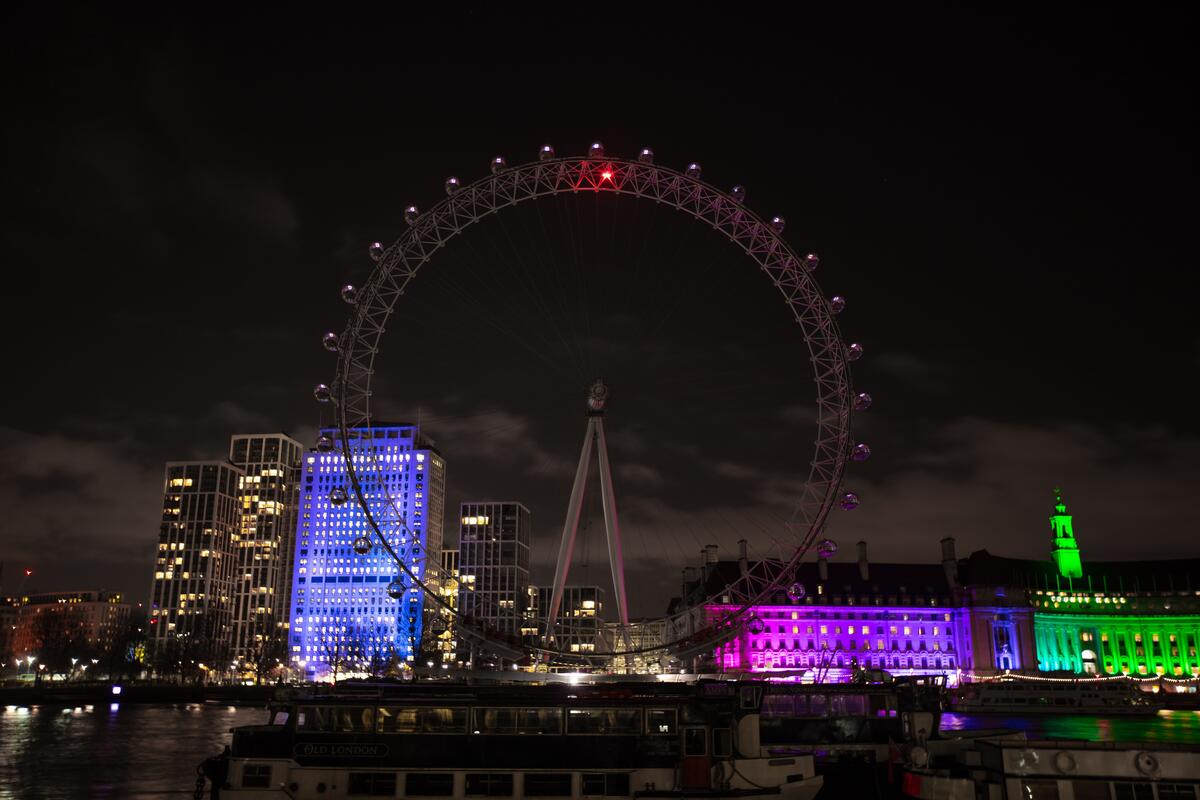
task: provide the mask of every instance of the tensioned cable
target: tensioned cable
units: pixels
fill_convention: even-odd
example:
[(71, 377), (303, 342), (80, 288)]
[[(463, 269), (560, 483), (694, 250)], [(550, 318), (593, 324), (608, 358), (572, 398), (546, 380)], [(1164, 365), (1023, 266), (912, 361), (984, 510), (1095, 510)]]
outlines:
[[(575, 360), (576, 371), (581, 375), (581, 381), (587, 382), (582, 347), (577, 350), (571, 347), (566, 338), (559, 330), (554, 315), (549, 306), (544, 300), (538, 287), (538, 283), (524, 266), (524, 261), (521, 254), (506, 227), (502, 226), (501, 230), (504, 235), (509, 250), (513, 255), (513, 263), (516, 267), (523, 284), (533, 297), (535, 301), (541, 308), (542, 312), (550, 322), (563, 345)], [(565, 317), (569, 319), (571, 315), (569, 310), (564, 305)], [(520, 220), (521, 214), (517, 213), (515, 217)]]

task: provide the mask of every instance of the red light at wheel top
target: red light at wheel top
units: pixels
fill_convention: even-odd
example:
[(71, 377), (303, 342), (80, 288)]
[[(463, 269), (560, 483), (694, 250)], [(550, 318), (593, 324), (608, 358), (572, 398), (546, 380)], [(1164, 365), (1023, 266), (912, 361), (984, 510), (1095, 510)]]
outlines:
[(605, 171), (601, 173), (601, 175), (603, 179), (611, 179), (613, 174), (611, 171)]

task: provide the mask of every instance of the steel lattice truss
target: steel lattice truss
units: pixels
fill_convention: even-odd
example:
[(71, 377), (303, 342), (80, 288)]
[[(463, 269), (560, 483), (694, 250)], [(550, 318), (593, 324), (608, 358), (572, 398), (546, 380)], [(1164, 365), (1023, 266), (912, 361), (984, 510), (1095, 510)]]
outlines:
[[(409, 229), (381, 254), (367, 284), (354, 292), (354, 314), (338, 341), (338, 367), (332, 391), (348, 474), (369, 525), (400, 568), (441, 608), (453, 610), (430, 586), (436, 583), (441, 564), (428, 563), (423, 581), (395, 554), (364, 500), (359, 474), (375, 467), (361, 456), (352, 457), (355, 430), (371, 426), (372, 377), (388, 319), (416, 273), (451, 239), (485, 217), (523, 202), (566, 193), (603, 192), (650, 200), (675, 208), (711, 226), (737, 245), (762, 269), (782, 294), (801, 330), (810, 356), (816, 388), (816, 439), (810, 469), (779, 558), (756, 561), (720, 593), (667, 618), (651, 622), (658, 634), (632, 637), (642, 643), (622, 655), (668, 652), (681, 658), (699, 654), (733, 638), (752, 617), (752, 608), (783, 591), (823, 527), (837, 499), (849, 454), (852, 401), (850, 368), (829, 300), (821, 293), (805, 261), (783, 240), (781, 221), (766, 221), (742, 205), (737, 196), (700, 181), (697, 168), (685, 173), (651, 163), (597, 156), (595, 147), (591, 157), (552, 158), (510, 167), (496, 158), (491, 175), (460, 188), (456, 180), (447, 181), (447, 197), (423, 214), (408, 211)], [(458, 633), (509, 657), (529, 654), (515, 640), (503, 640), (459, 617)], [(711, 603), (723, 609), (715, 618), (705, 614), (704, 607)], [(539, 647), (540, 654), (580, 657)]]

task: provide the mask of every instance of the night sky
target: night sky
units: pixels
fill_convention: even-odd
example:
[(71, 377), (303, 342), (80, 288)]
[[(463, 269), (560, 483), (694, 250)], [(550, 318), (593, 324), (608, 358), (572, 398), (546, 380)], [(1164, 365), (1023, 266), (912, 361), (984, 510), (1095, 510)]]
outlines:
[[(1063, 486), (1085, 560), (1197, 556), (1200, 433), (1194, 413), (1200, 350), (1195, 320), (1194, 92), (1181, 19), (1110, 16), (785, 18), (763, 7), (753, 19), (683, 10), (657, 18), (614, 8), (577, 18), (503, 10), (309, 16), (284, 6), (222, 14), (207, 5), (192, 12), (66, 9), (11, 21), (7, 35), (3, 247), (8, 375), (0, 463), (0, 553), (5, 591), (109, 587), (144, 602), (150, 587), (165, 460), (222, 458), (232, 433), (284, 430), (310, 445), (322, 420), (310, 387), (334, 374), (319, 337), (347, 322), (337, 287), (366, 281), (370, 240), (394, 241), (404, 230), (403, 207), (437, 203), (445, 177), (482, 178), (493, 155), (528, 162), (544, 142), (573, 155), (598, 138), (614, 156), (654, 147), (658, 162), (680, 168), (695, 159), (714, 186), (745, 185), (754, 211), (788, 218), (787, 238), (799, 251), (821, 253), (820, 285), (849, 299), (838, 325), (867, 351), (853, 378), (876, 402), (855, 427), (875, 456), (847, 476), (863, 506), (834, 516), (828, 531), (848, 559), (863, 538), (874, 560), (935, 561), (941, 537), (1010, 557), (1048, 557), (1052, 489)], [(590, 379), (603, 375), (613, 390), (608, 424), (635, 614), (654, 614), (705, 543), (730, 553), (743, 535), (757, 555), (772, 553), (811, 455), (813, 389), (804, 345), (776, 290), (738, 250), (698, 222), (633, 199), (588, 195), (523, 206), (470, 229), (419, 274), (386, 334), (376, 397), (388, 419), (419, 421), (449, 462), (448, 521), (463, 499), (520, 499), (534, 512), (534, 581), (547, 581), (584, 429), (583, 402)], [(594, 491), (572, 580), (607, 584), (602, 528)]]

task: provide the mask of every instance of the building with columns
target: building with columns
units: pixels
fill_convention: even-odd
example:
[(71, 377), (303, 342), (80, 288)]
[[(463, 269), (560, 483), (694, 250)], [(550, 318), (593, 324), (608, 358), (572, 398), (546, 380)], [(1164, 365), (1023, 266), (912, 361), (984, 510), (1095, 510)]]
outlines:
[[(1126, 674), (1190, 679), (1200, 675), (1200, 559), (1133, 562), (1085, 562), (1062, 494), (1058, 491), (1051, 516), (1050, 560), (1009, 559), (981, 550), (958, 559), (953, 538), (941, 540), (941, 564), (874, 564), (867, 559), (867, 543), (859, 542), (856, 563), (819, 560), (800, 565), (795, 578), (802, 591), (778, 594), (771, 602), (758, 606), (742, 634), (715, 650), (712, 668), (729, 671), (810, 673), (815, 680), (846, 680), (858, 669), (882, 669), (896, 675), (946, 675), (952, 682), (1012, 673)], [(722, 587), (735, 582), (744, 564), (711, 558), (683, 586), (684, 598), (718, 597)], [(709, 620), (718, 618), (731, 607), (718, 602), (705, 607)]]

